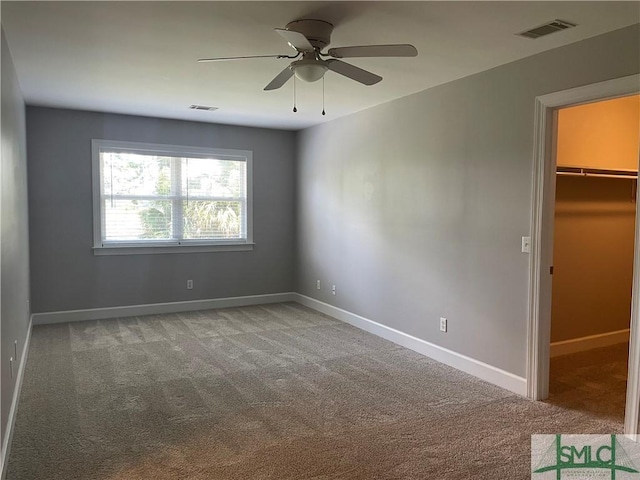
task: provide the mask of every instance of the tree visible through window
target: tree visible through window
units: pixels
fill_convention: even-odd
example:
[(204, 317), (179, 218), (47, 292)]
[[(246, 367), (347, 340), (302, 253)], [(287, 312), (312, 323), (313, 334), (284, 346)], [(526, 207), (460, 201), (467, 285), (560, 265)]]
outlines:
[(205, 151), (188, 147), (155, 146), (130, 144), (122, 142), (94, 141), (94, 168), (99, 167), (99, 202), (100, 218), (98, 247), (123, 244), (173, 244), (177, 245), (225, 243), (236, 241), (248, 242), (248, 190), (250, 171), (250, 152), (224, 151)]

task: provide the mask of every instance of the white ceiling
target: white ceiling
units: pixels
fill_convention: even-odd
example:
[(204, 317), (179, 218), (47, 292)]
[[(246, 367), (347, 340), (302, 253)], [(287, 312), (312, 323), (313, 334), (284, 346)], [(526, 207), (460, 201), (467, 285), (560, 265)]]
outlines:
[[(1, 1), (1, 19), (27, 104), (286, 129), (304, 128), (531, 55), (633, 24), (640, 21), (640, 2), (621, 2), (477, 2), (442, 1), (438, 2), (364, 2), (246, 1), (198, 2), (175, 1), (61, 2)], [(318, 18), (335, 24), (331, 46), (401, 43), (413, 43), (419, 51), (418, 58), (348, 59), (351, 63), (383, 76), (383, 81), (369, 88), (331, 72), (326, 73), (326, 116), (322, 116), (322, 82), (307, 84), (298, 81), (298, 113), (292, 113), (293, 81), (276, 91), (264, 92), (263, 87), (288, 64), (286, 59), (262, 59), (209, 63), (195, 63), (201, 57), (283, 54), (294, 53), (282, 38), (272, 30), (298, 18)], [(578, 27), (535, 40), (520, 38), (513, 34), (555, 19), (577, 22)], [(186, 108), (191, 104), (219, 106), (216, 112), (191, 111)]]

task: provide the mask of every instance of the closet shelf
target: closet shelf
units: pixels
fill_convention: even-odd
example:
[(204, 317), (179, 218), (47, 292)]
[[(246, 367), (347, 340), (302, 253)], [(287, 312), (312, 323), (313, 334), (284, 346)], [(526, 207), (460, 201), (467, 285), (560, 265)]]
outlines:
[(615, 169), (611, 169), (572, 167), (557, 166), (557, 175), (592, 177), (611, 178), (624, 178), (637, 180), (638, 176), (638, 172), (634, 170)]

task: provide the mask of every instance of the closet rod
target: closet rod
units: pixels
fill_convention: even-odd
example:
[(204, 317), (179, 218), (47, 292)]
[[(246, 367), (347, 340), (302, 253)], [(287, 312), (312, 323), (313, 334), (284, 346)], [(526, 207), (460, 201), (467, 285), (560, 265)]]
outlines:
[(638, 179), (638, 175), (637, 171), (631, 170), (624, 170), (591, 168), (558, 166), (556, 171), (557, 175), (564, 175), (589, 177), (612, 178), (617, 178)]
[(564, 172), (558, 171), (556, 175), (576, 176), (585, 177), (613, 178), (621, 179), (625, 178), (626, 179), (633, 179), (637, 180), (638, 175), (615, 174), (608, 174), (590, 173), (584, 172), (586, 173), (570, 172)]

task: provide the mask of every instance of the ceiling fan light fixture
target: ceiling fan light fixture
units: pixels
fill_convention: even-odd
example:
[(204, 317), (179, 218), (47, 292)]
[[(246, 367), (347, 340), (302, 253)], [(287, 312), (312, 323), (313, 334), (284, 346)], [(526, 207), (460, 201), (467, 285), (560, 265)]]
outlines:
[(197, 60), (201, 62), (212, 62), (220, 60), (235, 60), (255, 58), (267, 58), (290, 59), (294, 60), (281, 71), (264, 87), (265, 92), (279, 89), (293, 77), (308, 83), (316, 82), (324, 77), (325, 73), (329, 70), (363, 85), (371, 86), (381, 81), (383, 77), (338, 59), (346, 58), (415, 57), (419, 53), (414, 45), (406, 44), (369, 45), (338, 47), (329, 49), (327, 53), (321, 53), (330, 44), (333, 25), (326, 21), (314, 19), (299, 19), (288, 23), (284, 29), (276, 27), (275, 31), (286, 40), (291, 47), (297, 51), (295, 55), (261, 55), (226, 57), (204, 58)]
[(320, 80), (324, 75), (328, 69), (326, 65), (320, 62), (313, 60), (309, 61), (303, 60), (292, 63), (292, 68), (295, 75), (300, 80), (311, 83)]

